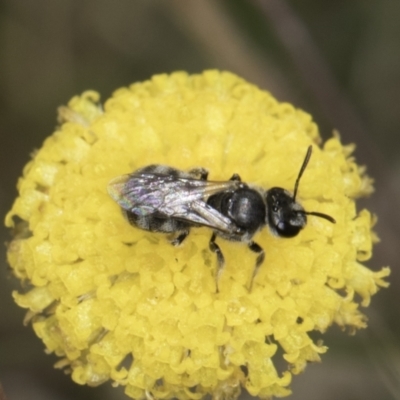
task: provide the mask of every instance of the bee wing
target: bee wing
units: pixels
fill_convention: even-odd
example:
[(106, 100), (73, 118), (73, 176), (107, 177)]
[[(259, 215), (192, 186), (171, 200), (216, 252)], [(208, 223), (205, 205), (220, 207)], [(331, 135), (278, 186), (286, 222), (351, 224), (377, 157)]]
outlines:
[(231, 234), (239, 231), (239, 228), (228, 218), (223, 215), (215, 209), (203, 201), (201, 199), (191, 203), (191, 213), (183, 218), (176, 216), (176, 218), (187, 220), (201, 225), (210, 227), (212, 229), (218, 230), (222, 232)]
[(111, 197), (124, 209), (140, 216), (148, 216), (154, 214), (167, 217), (177, 218), (221, 230), (231, 232), (233, 224), (216, 210), (206, 204), (206, 199), (210, 196), (221, 191), (238, 189), (240, 183), (236, 181), (209, 181), (183, 177), (183, 178), (166, 174), (148, 173), (135, 173), (114, 178), (108, 185), (108, 191)]

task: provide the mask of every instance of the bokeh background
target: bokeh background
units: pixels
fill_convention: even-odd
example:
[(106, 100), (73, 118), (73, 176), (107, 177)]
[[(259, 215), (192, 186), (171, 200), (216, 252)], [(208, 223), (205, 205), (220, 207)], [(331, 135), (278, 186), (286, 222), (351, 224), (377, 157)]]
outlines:
[[(0, 0), (0, 215), (4, 217), (16, 195), (16, 181), (32, 152), (56, 127), (56, 108), (86, 89), (96, 89), (104, 100), (118, 87), (146, 79), (157, 73), (185, 70), (194, 73), (210, 68), (229, 70), (271, 92), (281, 101), (288, 101), (312, 114), (326, 140), (337, 128), (344, 143), (357, 142), (357, 162), (368, 165), (369, 174), (376, 179), (376, 191), (371, 198), (360, 202), (360, 207), (367, 207), (380, 216), (377, 231), (382, 241), (376, 247), (373, 259), (368, 264), (373, 270), (389, 264), (392, 268), (391, 287), (378, 293), (366, 313), (370, 319), (370, 328), (352, 337), (334, 328), (325, 336), (325, 343), (330, 347), (321, 364), (309, 365), (305, 373), (294, 378), (292, 399), (321, 400), (400, 399), (400, 275), (399, 271), (400, 195), (400, 2), (391, 0), (370, 1), (360, 0), (301, 0), (196, 0)], [(97, 388), (82, 387), (72, 383), (70, 377), (52, 368), (57, 358), (45, 354), (43, 345), (35, 336), (31, 328), (22, 326), (24, 311), (16, 307), (11, 298), (11, 291), (19, 287), (7, 268), (4, 243), (9, 239), (9, 232), (1, 227), (0, 284), (0, 379), (9, 400), (127, 399), (122, 390), (105, 384)]]

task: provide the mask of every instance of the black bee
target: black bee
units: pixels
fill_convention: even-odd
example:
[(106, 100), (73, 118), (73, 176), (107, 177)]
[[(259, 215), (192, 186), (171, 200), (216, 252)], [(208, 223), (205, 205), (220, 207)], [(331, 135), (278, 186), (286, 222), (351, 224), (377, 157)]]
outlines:
[(251, 283), (264, 259), (264, 250), (252, 240), (253, 236), (267, 224), (272, 233), (278, 236), (288, 238), (296, 236), (306, 225), (308, 214), (336, 223), (331, 216), (317, 212), (307, 212), (296, 200), (299, 182), (311, 157), (312, 147), (310, 145), (296, 180), (293, 194), (283, 188), (275, 187), (267, 190), (241, 182), (240, 176), (236, 173), (227, 181), (207, 181), (208, 171), (202, 167), (185, 172), (164, 165), (153, 165), (147, 166), (127, 175), (120, 176), (112, 180), (108, 187), (109, 194), (121, 207), (130, 223), (144, 230), (167, 233), (177, 233), (171, 243), (179, 246), (188, 235), (191, 227), (207, 226), (213, 230), (209, 245), (211, 251), (216, 253), (218, 262), (217, 285), (224, 265), (224, 257), (216, 241), (217, 235), (232, 241), (238, 241), (246, 243), (251, 251), (258, 253)]

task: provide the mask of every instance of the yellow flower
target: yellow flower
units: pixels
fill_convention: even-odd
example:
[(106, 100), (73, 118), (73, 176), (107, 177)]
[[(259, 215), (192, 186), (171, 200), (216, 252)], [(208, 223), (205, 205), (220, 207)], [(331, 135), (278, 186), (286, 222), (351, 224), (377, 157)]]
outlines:
[[(288, 395), (292, 375), (301, 372), (309, 361), (318, 361), (327, 348), (320, 343), (314, 343), (309, 334), (315, 330), (323, 332), (333, 323), (354, 330), (365, 326), (365, 318), (359, 309), (358, 298), (365, 307), (379, 287), (385, 287), (388, 267), (374, 273), (360, 263), (371, 257), (373, 219), (368, 211), (357, 212), (354, 199), (372, 192), (371, 181), (351, 156), (353, 146), (343, 146), (336, 135), (319, 148), (321, 140), (316, 125), (308, 114), (276, 99), (231, 73), (207, 71), (199, 75), (189, 75), (183, 72), (154, 76), (151, 80), (120, 89), (101, 107), (97, 93), (87, 92), (60, 109), (60, 126), (28, 163), (18, 184), (19, 195), (6, 218), (6, 226), (15, 228), (15, 236), (8, 249), (8, 258), (16, 277), (29, 282), (28, 290), (14, 294), (16, 303), (29, 310), (27, 318), (49, 351), (61, 357), (58, 366), (70, 371), (75, 383), (97, 385), (109, 380), (125, 386), (127, 395), (135, 399), (160, 398), (199, 399), (208, 394), (217, 399), (235, 399), (243, 386), (251, 395), (263, 397)], [(172, 247), (164, 234), (144, 231), (131, 226), (124, 218), (119, 207), (107, 193), (107, 184), (114, 178), (150, 164), (165, 164), (183, 170), (198, 166), (208, 168), (210, 180), (228, 180), (236, 171), (243, 180), (267, 189), (276, 186), (292, 190), (309, 144), (313, 146), (313, 154), (301, 180), (297, 199), (306, 210), (324, 213), (335, 218), (337, 224), (309, 215), (307, 226), (295, 238), (285, 239), (274, 236), (265, 228), (254, 239), (266, 251), (266, 257), (248, 291), (256, 257), (245, 244), (216, 239), (227, 261), (216, 292), (216, 256), (209, 251), (210, 228), (194, 228), (181, 247)], [(282, 355), (287, 364), (287, 371), (279, 374), (274, 365)]]

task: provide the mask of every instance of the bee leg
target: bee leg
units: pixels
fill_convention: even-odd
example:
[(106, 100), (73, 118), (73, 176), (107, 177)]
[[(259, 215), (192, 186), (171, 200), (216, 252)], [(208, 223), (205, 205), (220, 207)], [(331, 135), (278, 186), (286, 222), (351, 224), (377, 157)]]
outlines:
[(264, 261), (265, 257), (265, 253), (262, 247), (256, 243), (252, 241), (251, 240), (248, 244), (248, 248), (253, 252), (257, 254), (258, 254), (253, 272), (250, 283), (249, 287), (249, 291), (251, 291), (253, 282), (254, 279), (257, 274), (260, 267)]
[(215, 241), (216, 239), (216, 235), (217, 234), (213, 233), (209, 243), (209, 247), (211, 251), (215, 253), (217, 257), (217, 269), (216, 278), (217, 294), (219, 291), (219, 282), (223, 269), (225, 261), (224, 262), (224, 257), (219, 246), (218, 246)]
[(183, 231), (181, 231), (178, 236), (170, 241), (170, 243), (174, 246), (179, 246), (186, 238), (189, 234), (189, 229)]
[(199, 167), (200, 168), (194, 168), (188, 171), (191, 176), (192, 174), (194, 178), (198, 178), (201, 180), (207, 180), (209, 172), (207, 169)]
[(236, 173), (235, 172), (229, 180), (232, 181), (242, 182), (241, 181), (241, 177)]

